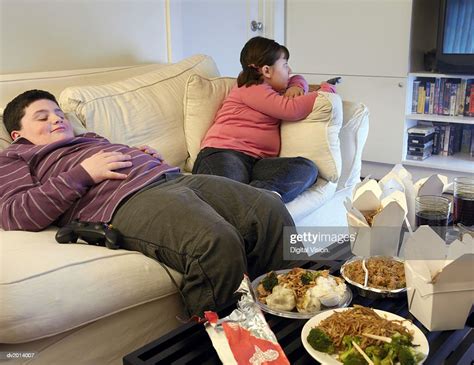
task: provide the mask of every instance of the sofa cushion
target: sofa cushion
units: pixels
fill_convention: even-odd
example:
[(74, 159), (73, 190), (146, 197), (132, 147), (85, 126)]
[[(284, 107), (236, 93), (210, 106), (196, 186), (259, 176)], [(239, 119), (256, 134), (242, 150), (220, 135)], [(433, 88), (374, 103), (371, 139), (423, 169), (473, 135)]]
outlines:
[(191, 171), (200, 149), (201, 142), (210, 126), (212, 125), (214, 118), (224, 99), (228, 94), (236, 82), (236, 78), (223, 77), (209, 79), (195, 74), (190, 76), (187, 82), (184, 101), (184, 128), (187, 148), (189, 156), (186, 162), (186, 170)]
[(297, 156), (305, 157), (311, 160), (317, 165), (319, 172), (319, 176), (330, 182), (336, 182), (340, 176), (341, 170), (341, 157), (339, 137), (339, 133), (342, 123), (342, 102), (339, 95), (320, 91), (315, 101), (312, 112), (303, 120), (296, 123), (283, 121), (281, 125), (281, 145), (280, 156), (284, 157)]
[(0, 109), (0, 150), (2, 150), (6, 148), (11, 144), (12, 140), (8, 132), (7, 131), (3, 122), (3, 109)]
[(187, 152), (183, 127), (183, 100), (186, 81), (190, 75), (195, 73), (208, 77), (214, 77), (219, 75), (217, 68), (212, 58), (202, 55), (196, 55), (177, 63), (165, 66), (153, 71), (120, 81), (103, 85), (72, 87), (64, 89), (59, 98), (60, 105), (65, 112), (74, 112), (79, 118), (87, 129), (95, 132), (107, 138), (113, 142), (137, 146), (143, 144), (147, 144), (157, 149), (163, 156), (169, 164), (183, 166), (187, 156)]
[(362, 151), (368, 136), (369, 126), (369, 112), (367, 107), (361, 103), (347, 101), (343, 101), (343, 124), (339, 134), (339, 138), (341, 142), (341, 156), (343, 161), (341, 175), (337, 188), (339, 190), (347, 187), (351, 187), (360, 182), (360, 174), (362, 162)]
[[(41, 232), (0, 231), (0, 254), (3, 259), (0, 274), (0, 343), (18, 343), (30, 341), (54, 335), (83, 325), (133, 307), (175, 294), (177, 290), (167, 274), (160, 264), (138, 252), (122, 250), (110, 250), (106, 248), (81, 244), (59, 244), (54, 241), (55, 229), (51, 228)], [(181, 275), (169, 269), (179, 286)]]
[(329, 182), (323, 178), (318, 178), (315, 184), (302, 193), (293, 200), (286, 204), (286, 206), (297, 226), (298, 226), (301, 220), (317, 210), (327, 202), (332, 199), (336, 191), (336, 184)]

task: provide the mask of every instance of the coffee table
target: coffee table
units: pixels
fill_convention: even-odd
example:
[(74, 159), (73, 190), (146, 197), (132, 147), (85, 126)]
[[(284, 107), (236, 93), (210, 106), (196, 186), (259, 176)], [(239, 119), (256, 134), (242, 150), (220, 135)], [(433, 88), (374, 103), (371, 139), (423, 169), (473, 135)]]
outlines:
[[(217, 364), (221, 363), (202, 324), (190, 323), (182, 326), (123, 357), (123, 365), (178, 364)], [(354, 291), (352, 304), (358, 304), (394, 313), (410, 320), (421, 329), (429, 341), (430, 349), (429, 355), (424, 364), (431, 365), (472, 365), (474, 358), (474, 311), (472, 311), (465, 327), (459, 330), (430, 332), (409, 313), (406, 298), (390, 299), (386, 298), (374, 300), (362, 297)], [(288, 319), (265, 313), (266, 319), (277, 338), (291, 364), (314, 364), (318, 363), (304, 350), (300, 337), (302, 328), (307, 320)], [(307, 262), (300, 266), (313, 270), (329, 269), (331, 274), (338, 275), (341, 266), (351, 255), (349, 244), (331, 246), (330, 253), (322, 260), (315, 262)], [(235, 301), (225, 306), (218, 312), (221, 318), (235, 309)]]

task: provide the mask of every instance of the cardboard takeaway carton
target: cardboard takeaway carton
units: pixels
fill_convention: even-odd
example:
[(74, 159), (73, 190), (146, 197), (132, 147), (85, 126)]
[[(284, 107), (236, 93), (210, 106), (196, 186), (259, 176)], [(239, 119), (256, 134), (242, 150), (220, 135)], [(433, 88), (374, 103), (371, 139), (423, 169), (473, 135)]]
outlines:
[(422, 178), (415, 182), (412, 179), (412, 175), (402, 166), (404, 165), (396, 164), (390, 172), (381, 179), (379, 183), (392, 189), (396, 189), (404, 192), (406, 197), (407, 215), (408, 221), (412, 227), (415, 227), (415, 200), (417, 196), (430, 195), (441, 195), (449, 186), (447, 177), (443, 175), (435, 174)]
[(428, 226), (421, 226), (408, 239), (405, 244), (405, 270), (407, 285), (407, 295), (409, 311), (430, 331), (452, 330), (464, 328), (465, 323), (474, 302), (474, 238), (467, 234), (448, 245)]
[[(345, 204), (347, 211), (347, 216), (350, 235), (355, 236), (355, 240), (351, 241), (351, 250), (354, 255), (363, 256), (372, 256), (376, 255), (393, 256), (397, 256), (400, 238), (400, 232), (407, 211), (406, 200), (402, 185), (395, 179), (386, 179), (382, 182), (378, 183), (374, 180), (367, 178), (356, 186), (354, 190), (352, 201), (346, 200)], [(371, 212), (379, 211), (373, 217), (371, 226), (366, 217)]]

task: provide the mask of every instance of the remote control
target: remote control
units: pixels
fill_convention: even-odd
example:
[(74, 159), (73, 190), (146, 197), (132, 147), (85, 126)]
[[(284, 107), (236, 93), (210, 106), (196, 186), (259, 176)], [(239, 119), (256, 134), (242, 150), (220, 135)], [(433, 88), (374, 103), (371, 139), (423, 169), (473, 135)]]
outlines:
[(59, 229), (55, 236), (57, 243), (76, 243), (79, 238), (90, 244), (101, 246), (105, 246), (110, 249), (116, 249), (120, 248), (119, 241), (120, 237), (119, 232), (108, 224), (97, 222), (90, 222), (72, 221), (72, 222)]
[(332, 78), (326, 81), (328, 83), (333, 85), (337, 85), (336, 84), (341, 82), (340, 79), (341, 81), (341, 77), (334, 77), (336, 78)]

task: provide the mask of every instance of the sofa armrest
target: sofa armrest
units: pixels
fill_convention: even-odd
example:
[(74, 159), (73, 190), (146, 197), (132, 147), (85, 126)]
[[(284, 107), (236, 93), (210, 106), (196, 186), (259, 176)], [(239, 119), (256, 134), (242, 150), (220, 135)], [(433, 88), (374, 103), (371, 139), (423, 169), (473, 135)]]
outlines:
[(362, 158), (362, 152), (367, 139), (369, 128), (369, 111), (365, 104), (348, 101), (343, 101), (343, 118), (342, 127), (339, 134), (341, 154), (342, 164), (341, 175), (338, 181), (337, 190), (353, 186), (360, 181), (361, 166)]

